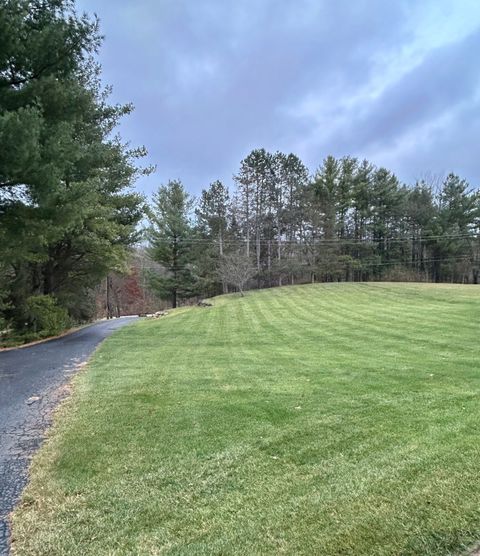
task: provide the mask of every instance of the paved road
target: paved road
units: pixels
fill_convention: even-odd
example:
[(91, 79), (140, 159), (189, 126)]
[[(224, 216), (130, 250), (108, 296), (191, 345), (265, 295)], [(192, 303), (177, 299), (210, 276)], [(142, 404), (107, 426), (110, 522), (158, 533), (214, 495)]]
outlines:
[(102, 322), (82, 329), (62, 338), (16, 350), (0, 352), (0, 556), (8, 554), (8, 526), (7, 517), (20, 495), (26, 483), (29, 460), (36, 449), (40, 446), (44, 433), (50, 422), (51, 411), (62, 397), (62, 389), (74, 372), (79, 369), (92, 353), (98, 344), (115, 330), (132, 322), (136, 317), (125, 317), (120, 319)]

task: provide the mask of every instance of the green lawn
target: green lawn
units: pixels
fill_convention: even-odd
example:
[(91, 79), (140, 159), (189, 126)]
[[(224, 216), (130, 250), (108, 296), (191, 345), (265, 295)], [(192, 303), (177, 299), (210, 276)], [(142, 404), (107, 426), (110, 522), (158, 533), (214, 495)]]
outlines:
[(15, 551), (20, 555), (278, 554), (335, 555), (430, 555), (459, 554), (480, 539), (480, 286), (379, 284), (335, 284), (281, 288), (248, 293), (246, 297), (226, 296), (215, 299), (213, 308), (181, 309), (158, 321), (145, 321), (119, 331), (101, 346), (88, 369), (75, 378), (74, 394), (60, 412), (52, 435), (33, 462), (31, 483), (14, 518)]

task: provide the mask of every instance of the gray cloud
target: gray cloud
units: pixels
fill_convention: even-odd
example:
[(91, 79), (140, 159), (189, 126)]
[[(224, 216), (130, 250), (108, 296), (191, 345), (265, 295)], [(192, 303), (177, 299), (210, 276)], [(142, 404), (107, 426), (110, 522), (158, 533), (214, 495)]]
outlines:
[(407, 132), (447, 113), (454, 112), (460, 105), (473, 99), (480, 84), (480, 76), (476, 64), (472, 63), (471, 53), (480, 51), (480, 30), (465, 39), (447, 47), (437, 48), (418, 65), (384, 91), (380, 96), (364, 107), (360, 114), (354, 115), (348, 126), (328, 139), (336, 146), (358, 149), (360, 146), (385, 145), (400, 139)]
[(409, 141), (404, 145), (400, 144), (399, 152), (385, 153), (379, 156), (381, 163), (394, 168), (410, 183), (429, 174), (443, 176), (450, 172), (456, 172), (468, 179), (473, 187), (479, 187), (480, 161), (475, 146), (480, 135), (480, 100), (478, 97), (472, 100), (461, 104), (444, 120), (430, 126), (413, 141)]
[[(414, 0), (364, 0), (331, 2), (324, 0), (201, 0), (133, 0), (121, 3), (104, 0), (99, 13), (106, 39), (101, 55), (106, 81), (114, 85), (114, 100), (135, 102), (136, 112), (122, 125), (122, 134), (136, 143), (145, 144), (150, 152), (150, 161), (158, 165), (158, 174), (139, 184), (147, 193), (167, 179), (180, 177), (194, 193), (218, 177), (229, 182), (242, 157), (256, 146), (297, 152), (312, 169), (329, 153), (368, 156), (376, 163), (387, 163), (405, 179), (411, 179), (412, 170), (425, 163), (431, 172), (443, 167), (449, 155), (457, 154), (455, 170), (477, 180), (479, 167), (473, 162), (473, 138), (478, 81), (475, 60), (480, 40), (479, 32), (453, 40), (448, 34), (443, 41), (434, 36), (436, 21), (422, 2), (423, 12)], [(430, 9), (444, 19), (440, 4), (453, 13), (452, 0), (437, 0)], [(432, 24), (433, 34), (419, 41), (420, 25)], [(94, 0), (79, 0), (79, 6), (93, 12)], [(407, 51), (419, 42), (420, 46), (410, 62)], [(394, 65), (405, 57), (407, 61), (396, 73)], [(473, 132), (462, 135), (460, 121)], [(416, 129), (424, 142), (415, 146)], [(469, 109), (469, 121), (462, 121)]]

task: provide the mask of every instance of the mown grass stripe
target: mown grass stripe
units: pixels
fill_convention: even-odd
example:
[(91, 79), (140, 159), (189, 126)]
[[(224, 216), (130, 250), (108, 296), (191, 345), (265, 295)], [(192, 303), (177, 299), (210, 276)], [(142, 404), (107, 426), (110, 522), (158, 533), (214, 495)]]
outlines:
[(245, 298), (226, 296), (214, 300), (215, 307), (183, 309), (160, 321), (140, 323), (115, 335), (101, 347), (87, 372), (76, 378), (75, 395), (62, 410), (53, 434), (35, 461), (24, 504), (13, 517), (18, 554), (289, 554), (426, 555), (457, 554), (480, 537), (480, 455), (478, 450), (480, 373), (478, 362), (480, 289), (473, 287), (414, 284), (327, 284), (249, 292)]

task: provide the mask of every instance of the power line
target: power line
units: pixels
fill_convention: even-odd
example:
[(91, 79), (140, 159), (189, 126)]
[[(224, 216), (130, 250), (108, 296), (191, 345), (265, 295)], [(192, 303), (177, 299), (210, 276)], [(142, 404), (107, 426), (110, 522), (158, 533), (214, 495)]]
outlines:
[[(309, 246), (313, 245), (330, 244), (336, 245), (351, 244), (385, 244), (411, 242), (419, 243), (442, 239), (449, 240), (455, 240), (466, 239), (474, 241), (480, 240), (480, 236), (469, 234), (446, 234), (442, 235), (398, 238), (396, 237), (387, 237), (382, 239), (366, 238), (312, 238), (304, 240), (292, 240), (273, 238), (270, 240), (263, 239), (259, 240), (252, 238), (222, 239), (224, 245), (246, 244), (248, 242), (254, 246), (259, 244), (264, 245), (278, 246), (278, 244), (283, 245)], [(177, 244), (201, 244), (218, 245), (220, 240), (212, 238), (181, 238), (176, 241)], [(173, 240), (167, 239), (156, 238), (155, 243), (166, 243), (171, 244)]]
[[(359, 262), (362, 264), (362, 268), (369, 267), (400, 265), (413, 267), (417, 265), (429, 264), (434, 262), (459, 261), (471, 262), (470, 258), (464, 255), (458, 255), (460, 256), (455, 256), (432, 258), (428, 258), (416, 261), (409, 261), (401, 260), (377, 262), (365, 260), (365, 262), (358, 258), (354, 258), (350, 261), (333, 261), (345, 266)], [(157, 266), (147, 266), (143, 266), (143, 270), (152, 270), (156, 271), (165, 270), (160, 268)], [(189, 267), (177, 267), (176, 271), (192, 270), (193, 266)], [(315, 265), (310, 265), (321, 268), (322, 264), (322, 260)], [(278, 270), (277, 268), (272, 270)]]

